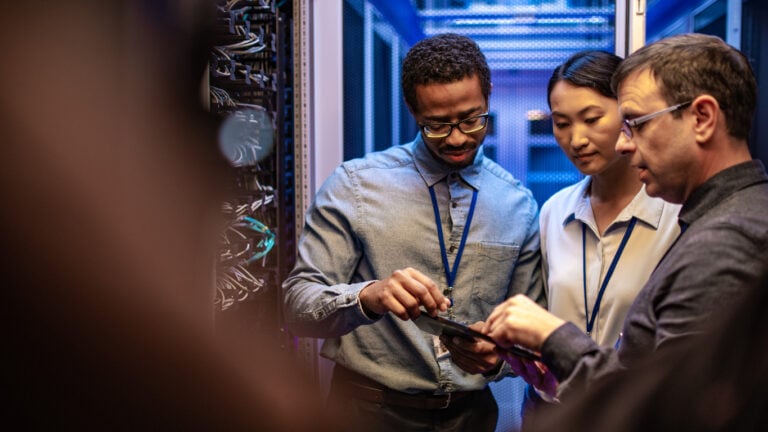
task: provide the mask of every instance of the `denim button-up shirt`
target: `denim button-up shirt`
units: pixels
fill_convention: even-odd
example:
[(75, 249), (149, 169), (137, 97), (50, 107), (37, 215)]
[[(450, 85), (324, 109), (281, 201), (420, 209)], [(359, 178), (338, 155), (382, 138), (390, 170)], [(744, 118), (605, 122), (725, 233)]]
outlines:
[(357, 295), (370, 282), (387, 278), (395, 270), (412, 267), (432, 278), (442, 289), (447, 287), (429, 188), (434, 185), (450, 266), (454, 261), (472, 200), (473, 188), (478, 191), (477, 202), (455, 281), (453, 295), (455, 319), (469, 323), (485, 320), (495, 306), (514, 294), (523, 293), (544, 304), (543, 291), (539, 274), (540, 261), (537, 205), (530, 192), (500, 166), (484, 156), (481, 147), (473, 164), (462, 169), (453, 168), (434, 158), (419, 136), (414, 142), (343, 163), (325, 182), (308, 210), (299, 246), (296, 266), (284, 283), (284, 313), (287, 326), (295, 335), (325, 338), (322, 355), (398, 391), (437, 393), (484, 388), (489, 378), (464, 372), (448, 360), (437, 360), (432, 336), (422, 331), (411, 321), (403, 321), (391, 314), (369, 318), (363, 311)]

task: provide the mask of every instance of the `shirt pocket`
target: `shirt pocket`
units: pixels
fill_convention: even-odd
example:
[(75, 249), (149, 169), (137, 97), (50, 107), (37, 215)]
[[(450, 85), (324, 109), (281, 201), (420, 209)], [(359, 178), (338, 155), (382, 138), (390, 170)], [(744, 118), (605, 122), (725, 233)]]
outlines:
[(520, 246), (512, 243), (483, 242), (476, 244), (476, 261), (473, 285), (473, 296), (483, 301), (486, 305), (479, 305), (487, 315), (493, 307), (506, 299), (516, 262), (519, 256)]

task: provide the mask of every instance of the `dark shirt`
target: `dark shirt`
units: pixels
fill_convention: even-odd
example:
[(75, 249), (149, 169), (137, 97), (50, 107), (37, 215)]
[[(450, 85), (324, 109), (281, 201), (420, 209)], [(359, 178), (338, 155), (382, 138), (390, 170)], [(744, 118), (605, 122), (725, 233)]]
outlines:
[(558, 328), (544, 343), (542, 349), (543, 360), (560, 381), (559, 396), (564, 395), (598, 377), (628, 366), (667, 345), (699, 332), (703, 322), (724, 311), (749, 289), (758, 286), (760, 273), (765, 269), (760, 257), (768, 250), (768, 176), (762, 163), (755, 160), (731, 167), (715, 175), (693, 192), (680, 211), (679, 220), (683, 232), (656, 268), (634, 302), (625, 321), (622, 340), (618, 349), (599, 346), (574, 325), (569, 323)]

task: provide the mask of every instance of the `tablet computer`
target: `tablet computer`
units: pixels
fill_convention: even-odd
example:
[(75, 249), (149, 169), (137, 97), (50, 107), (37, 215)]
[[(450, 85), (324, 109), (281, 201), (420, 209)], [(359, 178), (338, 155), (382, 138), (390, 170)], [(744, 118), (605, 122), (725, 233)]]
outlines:
[[(477, 338), (492, 343), (496, 345), (495, 341), (488, 336), (472, 329), (463, 324), (440, 316), (433, 317), (424, 312), (412, 321), (423, 331), (436, 336), (445, 335), (453, 337), (460, 337), (468, 339), (472, 339)], [(541, 361), (540, 356), (534, 352), (517, 345), (507, 348), (499, 347), (497, 344), (497, 349), (508, 352), (510, 354), (530, 360)]]

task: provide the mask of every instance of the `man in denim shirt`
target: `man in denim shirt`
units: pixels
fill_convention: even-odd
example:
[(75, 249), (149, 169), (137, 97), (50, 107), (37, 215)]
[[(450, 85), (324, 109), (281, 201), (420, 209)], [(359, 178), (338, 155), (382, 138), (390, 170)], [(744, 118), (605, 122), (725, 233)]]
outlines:
[(336, 363), (331, 388), (331, 401), (344, 408), (347, 414), (364, 419), (369, 430), (495, 430), (498, 407), (487, 384), (509, 372), (489, 343), (441, 339), (420, 330), (412, 320), (424, 310), (463, 322), (475, 323), (487, 317), (495, 306), (514, 294), (526, 294), (539, 303), (544, 302), (539, 275), (539, 244), (536, 203), (531, 194), (511, 174), (484, 156), (481, 145), (487, 131), (491, 73), (479, 47), (466, 37), (446, 33), (420, 41), (409, 51), (403, 63), (402, 86), (407, 104), (422, 131), (413, 142), (343, 163), (320, 189), (307, 214), (296, 266), (283, 285), (285, 321), (294, 335), (325, 338), (322, 354)]
[(702, 324), (715, 318), (751, 290), (761, 286), (761, 276), (765, 271), (765, 254), (768, 244), (768, 176), (762, 163), (751, 158), (747, 141), (756, 104), (756, 80), (746, 56), (717, 37), (698, 34), (671, 36), (641, 48), (622, 62), (613, 78), (624, 123), (617, 149), (629, 157), (649, 195), (682, 205), (678, 218), (682, 233), (660, 262), (630, 308), (623, 327), (623, 338), (617, 349), (597, 346), (579, 328), (550, 314), (521, 297), (510, 298), (490, 316), (484, 330), (501, 344), (520, 344), (540, 351), (547, 368), (523, 374), (527, 380), (553, 395), (564, 397), (594, 380), (639, 363), (665, 347), (677, 345), (702, 331)]

